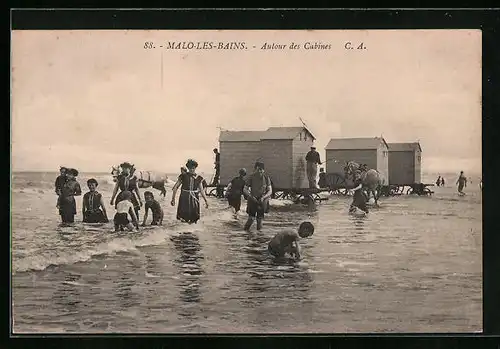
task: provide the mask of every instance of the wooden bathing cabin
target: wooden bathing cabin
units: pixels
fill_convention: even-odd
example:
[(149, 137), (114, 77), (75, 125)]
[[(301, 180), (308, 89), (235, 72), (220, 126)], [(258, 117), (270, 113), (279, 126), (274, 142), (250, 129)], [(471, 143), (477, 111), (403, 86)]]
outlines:
[(264, 131), (221, 131), (219, 136), (220, 162), (220, 184), (226, 187), (237, 174), (240, 168), (246, 168), (248, 173), (252, 173), (256, 161), (262, 161), (265, 165), (266, 174), (270, 176), (275, 190), (308, 188), (305, 157), (310, 148), (314, 143), (316, 137), (305, 127), (271, 127)]
[[(388, 185), (390, 176), (389, 171), (388, 159), (389, 155), (389, 148), (387, 143), (383, 137), (375, 137), (371, 138), (337, 138), (331, 139), (325, 148), (326, 154), (326, 166), (325, 171), (327, 175), (334, 174), (344, 177), (344, 169), (347, 162), (354, 161), (360, 164), (366, 164), (369, 168), (378, 170), (383, 176), (385, 181), (384, 185)], [(346, 185), (352, 185), (352, 180), (346, 180)]]
[(389, 168), (390, 184), (400, 186), (409, 186), (413, 184), (421, 184), (421, 159), (422, 149), (419, 142), (414, 142), (412, 143), (389, 143)]

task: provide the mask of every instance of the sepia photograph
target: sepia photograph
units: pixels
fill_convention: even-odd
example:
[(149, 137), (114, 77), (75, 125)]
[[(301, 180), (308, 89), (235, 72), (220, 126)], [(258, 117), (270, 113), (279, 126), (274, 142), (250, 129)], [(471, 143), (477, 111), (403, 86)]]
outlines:
[(482, 218), (482, 41), (481, 30), (12, 30), (11, 35), (11, 318), (13, 334), (198, 333), (260, 334), (283, 333), (479, 333), (483, 331)]

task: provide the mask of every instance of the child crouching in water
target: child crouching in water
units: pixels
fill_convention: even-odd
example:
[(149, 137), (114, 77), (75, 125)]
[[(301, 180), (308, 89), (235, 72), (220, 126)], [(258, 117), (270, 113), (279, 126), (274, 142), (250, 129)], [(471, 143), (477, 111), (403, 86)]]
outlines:
[(268, 248), (269, 253), (278, 258), (284, 258), (286, 253), (298, 260), (301, 258), (301, 251), (300, 246), (298, 240), (301, 238), (305, 238), (313, 235), (314, 231), (314, 225), (310, 222), (306, 221), (301, 223), (298, 229), (298, 232), (292, 231), (284, 231), (277, 234), (273, 237), (269, 243)]
[(145, 203), (145, 212), (143, 221), (142, 226), (145, 226), (148, 215), (148, 211), (151, 210), (152, 214), (152, 220), (151, 225), (162, 225), (163, 218), (164, 214), (161, 206), (158, 201), (155, 200), (152, 192), (147, 191), (144, 193)]
[[(132, 193), (129, 191), (125, 191), (121, 194), (123, 199), (116, 206), (117, 211), (114, 217), (115, 232), (122, 231), (126, 228), (130, 231), (134, 231), (134, 225), (137, 231), (139, 230), (136, 214), (134, 210), (134, 206), (131, 201), (132, 197)], [(131, 221), (128, 219), (130, 215)]]

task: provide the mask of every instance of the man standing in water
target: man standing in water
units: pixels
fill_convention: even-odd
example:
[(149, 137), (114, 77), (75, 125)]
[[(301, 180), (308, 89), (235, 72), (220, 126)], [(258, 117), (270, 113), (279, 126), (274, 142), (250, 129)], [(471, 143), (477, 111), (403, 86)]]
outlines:
[(214, 148), (213, 151), (215, 155), (215, 163), (214, 161), (215, 169), (215, 173), (212, 184), (213, 186), (217, 186), (219, 184), (220, 172), (220, 154), (217, 148)]
[(458, 190), (459, 194), (464, 195), (466, 194), (463, 191), (464, 187), (467, 187), (467, 180), (466, 176), (465, 176), (463, 171), (461, 171), (458, 179), (456, 183), (457, 185), (458, 183)]
[(254, 169), (254, 173), (250, 175), (245, 184), (243, 191), (247, 199), (247, 212), (249, 217), (244, 227), (245, 231), (249, 231), (256, 217), (257, 222), (257, 230), (262, 230), (262, 222), (264, 215), (268, 210), (269, 200), (272, 194), (272, 187), (270, 178), (265, 173), (264, 164), (259, 161), (255, 163)]
[(320, 154), (316, 151), (316, 147), (312, 146), (310, 151), (307, 153), (305, 158), (307, 163), (307, 175), (309, 183), (309, 188), (317, 188), (316, 182), (317, 172), (317, 166), (322, 164), (320, 160)]

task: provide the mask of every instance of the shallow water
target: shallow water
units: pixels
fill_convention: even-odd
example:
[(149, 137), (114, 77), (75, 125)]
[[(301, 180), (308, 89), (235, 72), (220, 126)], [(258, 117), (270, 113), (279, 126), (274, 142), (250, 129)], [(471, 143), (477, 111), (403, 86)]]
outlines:
[[(210, 197), (210, 208), (202, 211), (202, 220), (197, 225), (189, 226), (175, 221), (175, 209), (169, 205), (169, 198), (160, 201), (165, 211), (164, 227), (143, 229), (140, 233), (113, 233), (111, 224), (100, 227), (83, 226), (80, 214), (74, 227), (59, 227), (53, 188), (54, 174), (21, 173), (14, 176), (12, 188), (12, 291), (14, 332), (72, 332), (76, 333), (117, 332), (123, 333), (248, 332), (471, 332), (482, 330), (482, 278), (481, 197), (477, 188), (471, 185), (467, 196), (459, 197), (454, 188), (433, 188), (436, 192), (433, 198), (406, 196), (382, 198), (380, 208), (373, 208), (367, 217), (359, 218), (348, 215), (349, 198), (332, 196), (328, 201), (308, 208), (275, 201), (260, 233), (242, 231), (245, 215), (233, 219), (224, 202)], [(281, 229), (295, 229), (300, 222), (307, 219), (316, 226), (313, 237), (302, 240), (303, 261), (273, 261), (267, 254), (267, 241)], [(102, 182), (98, 189), (109, 203), (111, 184)], [(83, 187), (87, 177), (84, 173), (79, 180)], [(109, 218), (115, 213), (108, 205)], [(77, 210), (81, 210), (81, 198), (77, 203)]]

